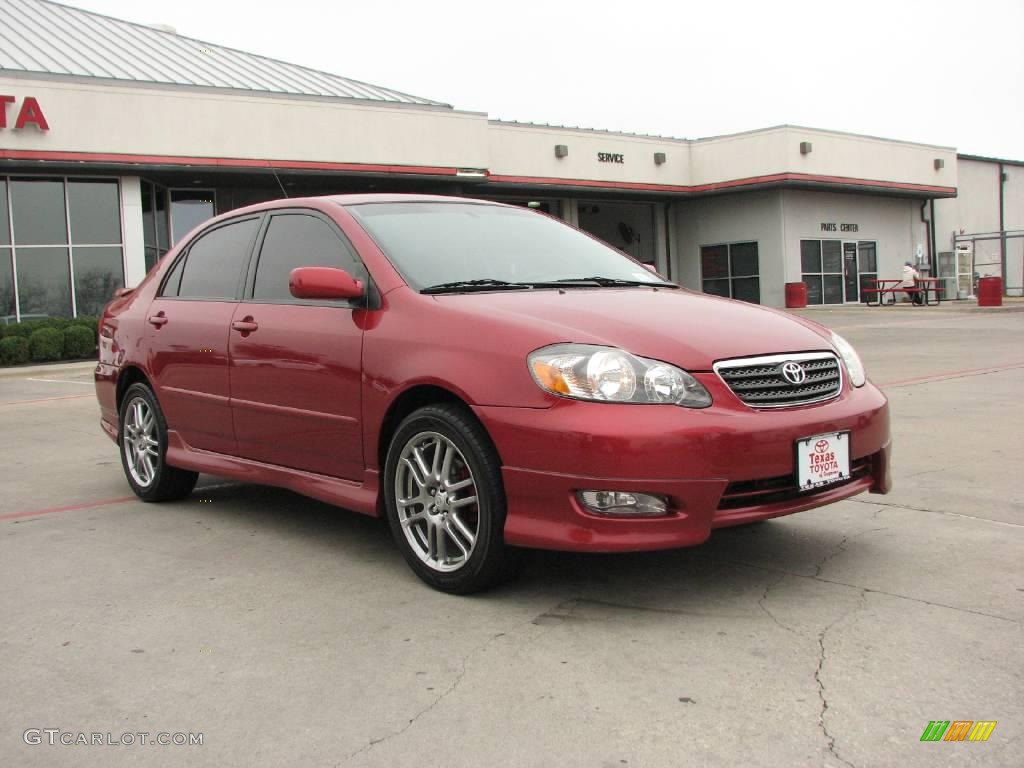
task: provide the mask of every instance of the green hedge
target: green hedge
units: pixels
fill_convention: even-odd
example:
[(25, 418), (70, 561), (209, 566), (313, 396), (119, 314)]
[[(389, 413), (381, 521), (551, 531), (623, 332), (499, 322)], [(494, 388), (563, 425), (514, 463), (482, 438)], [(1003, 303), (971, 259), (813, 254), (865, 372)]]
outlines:
[(96, 337), (94, 332), (83, 324), (71, 324), (64, 332), (63, 359), (77, 359), (91, 357), (96, 349)]
[(50, 327), (36, 330), (30, 336), (28, 342), (30, 359), (34, 362), (47, 362), (60, 360), (63, 356), (64, 344), (64, 332), (58, 328)]
[(58, 318), (37, 319), (9, 325), (0, 325), (0, 365), (19, 365), (30, 361), (42, 362), (66, 359), (75, 360), (94, 357), (96, 353), (98, 317), (82, 316), (74, 319)]
[(0, 339), (0, 365), (16, 365), (28, 362), (29, 358), (29, 351), (27, 339), (17, 336), (11, 336)]

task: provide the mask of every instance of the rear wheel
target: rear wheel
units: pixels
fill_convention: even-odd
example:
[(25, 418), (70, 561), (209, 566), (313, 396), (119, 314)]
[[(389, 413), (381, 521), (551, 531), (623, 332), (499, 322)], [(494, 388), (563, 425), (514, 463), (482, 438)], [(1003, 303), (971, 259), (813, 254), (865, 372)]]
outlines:
[(504, 544), (503, 535), (506, 508), (498, 458), (484, 429), (464, 407), (444, 404), (421, 408), (405, 418), (395, 433), (390, 444), (385, 469), (385, 491), (388, 519), (395, 541), (412, 569), (430, 586), (449, 593), (466, 594), (485, 589), (513, 575), (520, 553)]
[(152, 502), (184, 498), (192, 492), (198, 478), (198, 473), (168, 466), (165, 459), (167, 447), (167, 426), (158, 403), (150, 388), (142, 383), (135, 383), (128, 388), (123, 399), (120, 412), (119, 444), (123, 468), (127, 479), (135, 494), (144, 501)]

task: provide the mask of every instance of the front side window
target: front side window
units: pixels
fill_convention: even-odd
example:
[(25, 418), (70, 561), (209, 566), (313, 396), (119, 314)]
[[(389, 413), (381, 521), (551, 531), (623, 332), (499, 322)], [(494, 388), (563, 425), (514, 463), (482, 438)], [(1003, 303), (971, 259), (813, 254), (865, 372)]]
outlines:
[(289, 288), (289, 275), (294, 268), (308, 266), (323, 266), (344, 269), (357, 279), (366, 280), (366, 272), (347, 246), (329, 224), (316, 216), (305, 214), (277, 214), (271, 217), (262, 245), (253, 288), (253, 301), (296, 303), (325, 303), (300, 301), (291, 296)]
[(737, 243), (701, 246), (702, 289), (706, 293), (746, 301), (752, 303), (760, 303), (758, 242), (741, 242)]
[(485, 204), (433, 202), (409, 202), (405, 203), (372, 203), (348, 206), (349, 210), (374, 239), (408, 283), (418, 290), (447, 283), (480, 280), (494, 280), (512, 283), (544, 283), (579, 280), (596, 277), (655, 285), (671, 285), (611, 247), (562, 223), (530, 210)]
[[(234, 300), (237, 296), (242, 271), (248, 260), (259, 222), (258, 216), (220, 226), (199, 236), (189, 248), (183, 262), (179, 261), (172, 270), (164, 287), (163, 296), (176, 295), (181, 298), (199, 298), (215, 300)], [(175, 293), (173, 283), (179, 273), (180, 265), (180, 282)]]

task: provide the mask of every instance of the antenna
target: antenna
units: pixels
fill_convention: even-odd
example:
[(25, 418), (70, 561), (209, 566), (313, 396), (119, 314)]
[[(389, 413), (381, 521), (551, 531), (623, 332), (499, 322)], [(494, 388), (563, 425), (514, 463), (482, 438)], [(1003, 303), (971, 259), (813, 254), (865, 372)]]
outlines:
[(271, 172), (273, 173), (274, 177), (278, 184), (285, 198), (290, 197), (287, 191), (277, 173), (276, 169), (271, 168)]

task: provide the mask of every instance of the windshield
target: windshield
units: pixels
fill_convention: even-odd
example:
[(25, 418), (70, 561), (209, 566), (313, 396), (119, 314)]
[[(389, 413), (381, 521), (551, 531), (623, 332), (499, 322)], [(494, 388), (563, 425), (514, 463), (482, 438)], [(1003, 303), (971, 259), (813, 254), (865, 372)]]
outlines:
[(484, 204), (435, 202), (389, 203), (352, 204), (348, 209), (375, 240), (407, 282), (416, 290), (477, 281), (477, 288), (497, 287), (501, 284), (544, 283), (603, 278), (610, 282), (639, 283), (661, 286), (671, 285), (614, 249), (564, 224), (531, 210)]

